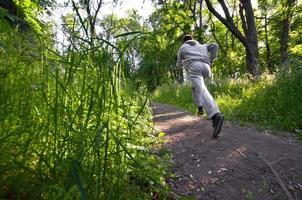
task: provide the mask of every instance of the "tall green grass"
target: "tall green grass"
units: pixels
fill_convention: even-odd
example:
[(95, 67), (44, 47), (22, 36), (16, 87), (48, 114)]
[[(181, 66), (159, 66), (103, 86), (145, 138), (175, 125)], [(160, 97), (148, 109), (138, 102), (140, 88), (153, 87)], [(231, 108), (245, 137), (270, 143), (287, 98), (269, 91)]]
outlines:
[(21, 33), (11, 28), (4, 23), (0, 23), (5, 29), (0, 26), (0, 148), (1, 152), (0, 157), (0, 198), (27, 199), (151, 199), (153, 195), (159, 195), (164, 199), (167, 194), (167, 187), (164, 180), (167, 166), (164, 158), (157, 155), (154, 146), (158, 146), (159, 142), (158, 138), (152, 134), (152, 125), (151, 114), (148, 106), (149, 100), (143, 91), (134, 91), (125, 87), (127, 80), (123, 78), (121, 72), (124, 65), (122, 55), (117, 59), (113, 61), (114, 53), (108, 45), (95, 49), (83, 48), (79, 50), (70, 47), (64, 55), (58, 54), (48, 43), (49, 34), (42, 38), (34, 35)]
[[(253, 123), (264, 127), (287, 130), (302, 129), (302, 71), (300, 63), (293, 64), (286, 70), (273, 75), (264, 74), (257, 80), (250, 80), (249, 78), (231, 79), (220, 79), (207, 83), (209, 90), (216, 100), (222, 112), (226, 115), (227, 119)], [(154, 94), (154, 101), (172, 104), (186, 109), (196, 113), (196, 107), (193, 103), (190, 86), (186, 85), (180, 86), (172, 84), (161, 87)]]

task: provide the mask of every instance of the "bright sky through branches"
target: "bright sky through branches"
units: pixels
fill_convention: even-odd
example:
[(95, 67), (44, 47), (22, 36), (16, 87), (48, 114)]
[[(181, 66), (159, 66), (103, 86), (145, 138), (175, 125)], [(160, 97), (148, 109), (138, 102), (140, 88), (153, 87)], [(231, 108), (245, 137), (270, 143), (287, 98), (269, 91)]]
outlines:
[[(107, 15), (114, 14), (121, 18), (127, 17), (127, 11), (132, 9), (136, 9), (137, 10), (139, 15), (143, 17), (145, 19), (154, 11), (154, 7), (152, 4), (151, 0), (118, 0), (117, 3), (113, 3), (113, 0), (105, 0), (101, 8), (99, 13), (99, 17), (101, 17)], [(66, 15), (68, 13), (72, 11), (71, 7), (66, 7), (65, 8), (64, 3), (69, 1), (68, 0), (58, 0), (56, 1), (58, 6), (53, 13), (55, 15), (53, 16), (55, 21), (59, 21), (62, 15)]]
[[(101, 18), (107, 15), (115, 14), (119, 18), (123, 18), (127, 17), (127, 11), (134, 9), (137, 10), (138, 15), (143, 17), (143, 19), (147, 19), (152, 13), (156, 9), (153, 5), (151, 0), (116, 0), (117, 3), (114, 3), (114, 0), (102, 0), (103, 4), (98, 14), (98, 17)], [(64, 36), (61, 25), (62, 23), (61, 17), (69, 13), (72, 13), (71, 0), (56, 0), (57, 6), (53, 12), (51, 17), (49, 17), (44, 21), (49, 21), (49, 20), (53, 21), (55, 25), (54, 30), (56, 34), (57, 40), (60, 43), (64, 41)], [(217, 11), (224, 17), (223, 11), (219, 3), (216, 7)], [(257, 9), (257, 0), (251, 0), (254, 9)], [(91, 2), (97, 2), (97, 0), (91, 0)], [(63, 4), (69, 2), (68, 6)], [(80, 0), (75, 0), (76, 3)]]
[(103, 9), (105, 13), (103, 14), (111, 14), (112, 12), (117, 15), (117, 16), (122, 18), (127, 16), (127, 10), (134, 9), (136, 9), (137, 10), (139, 15), (146, 19), (154, 10), (151, 0), (119, 0), (118, 3), (118, 5), (114, 7), (112, 7), (112, 4), (109, 4), (108, 8), (104, 7), (106, 8)]
[[(107, 15), (115, 14), (118, 18), (123, 18), (127, 17), (127, 13), (128, 11), (133, 9), (137, 10), (138, 15), (143, 17), (143, 19), (147, 19), (155, 9), (151, 1), (152, 0), (117, 0), (117, 3), (113, 3), (113, 0), (103, 0), (103, 4), (98, 14), (98, 17), (101, 18)], [(60, 43), (64, 43), (64, 39), (65, 37), (61, 27), (62, 21), (62, 16), (64, 16), (69, 13), (73, 13), (71, 6), (71, 1), (67, 0), (58, 0), (56, 1), (57, 5), (55, 9), (52, 13), (52, 16), (45, 19), (45, 21), (49, 21), (50, 20), (54, 22), (55, 28), (54, 26), (54, 31), (56, 35), (57, 41)], [(66, 6), (65, 2), (69, 2), (68, 6)], [(58, 48), (62, 48), (60, 44)], [(90, 2), (97, 2), (94, 0)], [(77, 2), (76, 0), (74, 1)]]

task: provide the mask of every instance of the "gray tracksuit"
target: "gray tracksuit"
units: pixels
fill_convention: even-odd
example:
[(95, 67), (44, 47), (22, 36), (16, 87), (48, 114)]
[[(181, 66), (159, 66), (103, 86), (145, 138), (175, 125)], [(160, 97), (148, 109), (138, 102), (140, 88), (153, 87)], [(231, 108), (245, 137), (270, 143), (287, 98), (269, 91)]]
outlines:
[(209, 92), (205, 84), (204, 79), (210, 76), (211, 72), (210, 65), (215, 58), (216, 58), (217, 54), (218, 44), (200, 44), (194, 40), (188, 40), (181, 46), (178, 52), (177, 65), (179, 67), (183, 67), (187, 71), (189, 79), (192, 85), (192, 93), (194, 101), (198, 107), (203, 105), (209, 118), (211, 118), (215, 114), (220, 112), (217, 105), (215, 101)]

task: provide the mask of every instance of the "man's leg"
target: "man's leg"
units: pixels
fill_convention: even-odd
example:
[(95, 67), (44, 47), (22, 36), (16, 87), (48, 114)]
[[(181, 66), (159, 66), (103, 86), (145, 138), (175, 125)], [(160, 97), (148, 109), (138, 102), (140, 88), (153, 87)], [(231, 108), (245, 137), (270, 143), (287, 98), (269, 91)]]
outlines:
[(220, 133), (224, 118), (222, 114), (220, 112), (217, 105), (216, 101), (214, 100), (212, 96), (209, 92), (205, 84), (205, 82), (203, 76), (192, 76), (190, 77), (192, 84), (192, 86), (194, 89), (195, 98), (199, 100), (204, 107), (209, 118), (211, 118), (213, 123), (214, 131), (212, 136), (213, 138), (217, 138), (218, 134)]
[(224, 118), (224, 117), (221, 113), (217, 113), (211, 118), (212, 120), (212, 122), (214, 130), (212, 136), (212, 138), (217, 138), (221, 130), (223, 124)]
[(213, 117), (216, 113), (220, 113), (220, 112), (217, 105), (215, 101), (209, 92), (205, 84), (204, 79), (202, 76), (192, 76), (194, 77), (190, 77), (193, 89), (194, 93), (193, 91), (194, 101), (197, 103), (199, 103), (198, 106), (201, 105), (204, 107), (207, 114), (209, 118)]
[(197, 110), (197, 115), (201, 115), (200, 116), (204, 114), (203, 106), (201, 98), (202, 98), (194, 87), (192, 85), (192, 96), (195, 104), (196, 104), (198, 111)]
[(204, 112), (203, 106), (199, 106), (198, 108), (197, 115), (201, 116), (205, 113)]

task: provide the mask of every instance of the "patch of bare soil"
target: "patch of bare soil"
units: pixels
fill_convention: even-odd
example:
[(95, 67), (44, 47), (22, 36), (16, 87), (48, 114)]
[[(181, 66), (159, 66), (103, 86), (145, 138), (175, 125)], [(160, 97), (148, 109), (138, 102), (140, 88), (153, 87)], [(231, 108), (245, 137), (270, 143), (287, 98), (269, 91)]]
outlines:
[(252, 127), (244, 127), (225, 121), (222, 131), (218, 139), (211, 139), (212, 129), (211, 121), (191, 114), (171, 106), (156, 103), (153, 105), (154, 113), (155, 130), (164, 132), (167, 134), (164, 139), (166, 148), (170, 150), (172, 154), (173, 170), (175, 178), (167, 180), (173, 191), (177, 194), (188, 197), (193, 197), (204, 200), (214, 199), (221, 200), (240, 200), (244, 199), (265, 200), (284, 200), (289, 199), (302, 200), (302, 144), (291, 136), (283, 137), (275, 136), (266, 131), (262, 132)]

